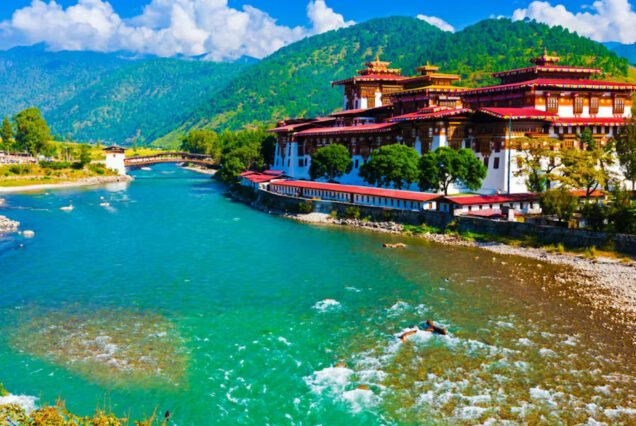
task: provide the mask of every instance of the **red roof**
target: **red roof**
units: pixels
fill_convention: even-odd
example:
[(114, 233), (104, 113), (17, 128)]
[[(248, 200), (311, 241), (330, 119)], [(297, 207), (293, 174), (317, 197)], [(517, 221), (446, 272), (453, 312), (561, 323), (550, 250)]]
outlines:
[(318, 118), (303, 122), (280, 126), (269, 130), (269, 132), (277, 133), (281, 133), (290, 132), (296, 131), (301, 128), (332, 121), (335, 121), (335, 119), (331, 117), (318, 117)]
[(553, 124), (558, 127), (571, 126), (620, 126), (626, 125), (627, 119), (623, 117), (602, 118), (582, 117), (575, 118), (558, 118)]
[[(606, 194), (602, 191), (597, 189), (593, 191), (590, 195), (590, 197), (595, 198), (604, 198)], [(586, 197), (586, 190), (572, 190), (571, 193), (573, 195), (580, 198)]]
[(529, 73), (548, 72), (578, 73), (591, 74), (600, 74), (601, 70), (597, 68), (576, 67), (570, 66), (546, 65), (542, 65), (536, 66), (510, 70), (494, 73), (491, 75), (496, 78), (513, 75)]
[(533, 87), (562, 88), (573, 89), (587, 89), (610, 90), (623, 90), (636, 91), (636, 85), (628, 83), (607, 82), (603, 81), (578, 79), (547, 79), (541, 78), (515, 83), (501, 85), (489, 86), (469, 90), (463, 93), (466, 95), (474, 95), (483, 93), (498, 92), (505, 92), (511, 90), (522, 88)]
[(442, 118), (446, 117), (459, 115), (474, 112), (470, 109), (464, 108), (453, 108), (439, 107), (432, 112), (425, 112), (425, 110), (430, 110), (430, 108), (426, 108), (420, 111), (413, 113), (406, 114), (398, 116), (391, 118), (391, 121), (396, 122), (406, 121), (425, 120)]
[(353, 115), (357, 115), (367, 113), (373, 113), (384, 110), (393, 108), (393, 105), (383, 105), (383, 106), (371, 108), (363, 109), (354, 109), (342, 111), (335, 112), (329, 115), (332, 117), (336, 117)]
[(445, 197), (446, 201), (463, 206), (474, 205), (497, 203), (517, 202), (526, 201), (533, 201), (539, 198), (538, 194), (530, 193), (523, 193), (521, 194), (512, 194), (490, 195), (481, 195), (459, 196), (449, 196)]
[(324, 190), (338, 192), (389, 198), (412, 201), (429, 201), (441, 198), (441, 195), (437, 194), (409, 191), (395, 190), (372, 187), (345, 185), (308, 181), (295, 181), (287, 180), (276, 182), (271, 184), (270, 188), (278, 186), (307, 189)]
[(545, 120), (552, 120), (558, 118), (557, 114), (552, 113), (532, 108), (506, 108), (489, 107), (485, 108), (480, 108), (479, 111), (492, 116), (503, 119), (524, 120), (522, 119)]
[(240, 176), (244, 178), (253, 183), (260, 183), (269, 182), (274, 179), (281, 178), (284, 172), (280, 171), (268, 170), (263, 172), (247, 171), (240, 174)]
[(332, 86), (346, 84), (351, 82), (366, 81), (398, 81), (406, 79), (407, 77), (399, 75), (391, 74), (370, 74), (366, 75), (362, 75), (356, 76), (346, 79), (332, 82)]
[(296, 133), (296, 136), (325, 135), (340, 134), (367, 133), (386, 132), (391, 131), (394, 124), (392, 123), (379, 123), (377, 124), (370, 124), (355, 126), (332, 127), (316, 128), (309, 129)]

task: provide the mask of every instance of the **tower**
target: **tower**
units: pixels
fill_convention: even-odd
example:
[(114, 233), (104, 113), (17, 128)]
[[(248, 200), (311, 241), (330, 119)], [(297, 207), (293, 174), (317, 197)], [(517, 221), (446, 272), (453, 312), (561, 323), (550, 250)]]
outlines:
[(120, 175), (126, 175), (125, 162), (125, 149), (118, 146), (114, 145), (104, 149), (106, 156), (105, 164), (107, 168), (117, 172)]

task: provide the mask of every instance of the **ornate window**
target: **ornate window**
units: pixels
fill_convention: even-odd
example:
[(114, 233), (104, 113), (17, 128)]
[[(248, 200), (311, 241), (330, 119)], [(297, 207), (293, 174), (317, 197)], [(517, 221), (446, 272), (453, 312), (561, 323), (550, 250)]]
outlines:
[(582, 114), (583, 112), (583, 106), (584, 100), (582, 97), (578, 96), (574, 98), (574, 114)]
[(558, 113), (559, 105), (559, 98), (554, 96), (549, 96), (547, 99), (547, 111), (551, 113)]
[(625, 99), (621, 97), (615, 97), (614, 100), (614, 114), (624, 114), (625, 108)]
[(599, 111), (599, 98), (596, 96), (592, 96), (590, 99), (590, 114), (597, 114)]

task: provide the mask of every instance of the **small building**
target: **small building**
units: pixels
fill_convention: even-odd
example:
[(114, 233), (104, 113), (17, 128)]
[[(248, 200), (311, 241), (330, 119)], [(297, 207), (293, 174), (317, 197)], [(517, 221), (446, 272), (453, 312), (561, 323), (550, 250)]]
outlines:
[(439, 203), (439, 211), (450, 214), (454, 216), (459, 216), (472, 214), (486, 217), (507, 216), (506, 212), (510, 209), (526, 214), (537, 214), (541, 212), (538, 194), (532, 193), (524, 193), (520, 194), (484, 195), (445, 196)]
[(240, 175), (240, 185), (251, 189), (255, 191), (260, 189), (264, 189), (266, 185), (274, 180), (284, 178), (283, 172), (274, 170), (268, 170), (263, 172), (251, 171), (246, 171)]
[(441, 198), (440, 194), (435, 194), (412, 191), (395, 190), (371, 187), (346, 185), (308, 181), (283, 180), (269, 183), (269, 190), (275, 193), (302, 198), (333, 201), (354, 204), (362, 206), (377, 207), (400, 210), (419, 211), (437, 209), (437, 200)]
[(117, 172), (120, 175), (126, 175), (125, 158), (125, 148), (114, 145), (108, 147), (103, 149), (106, 155), (105, 166), (107, 168)]

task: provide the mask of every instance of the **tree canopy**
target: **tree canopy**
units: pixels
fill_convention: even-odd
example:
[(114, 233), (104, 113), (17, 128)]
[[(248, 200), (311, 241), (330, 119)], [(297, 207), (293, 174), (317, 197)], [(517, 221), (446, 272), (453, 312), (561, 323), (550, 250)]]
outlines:
[(615, 145), (619, 163), (623, 170), (625, 177), (632, 182), (632, 190), (636, 190), (636, 121), (634, 121), (624, 128), (617, 138)]
[(425, 190), (440, 191), (447, 195), (450, 184), (462, 184), (468, 188), (475, 190), (479, 189), (487, 173), (487, 169), (479, 160), (470, 149), (463, 149), (457, 150), (446, 147), (440, 147), (437, 150), (424, 154), (420, 160), (419, 166), (420, 170), (420, 189)]
[(316, 179), (325, 178), (330, 181), (333, 181), (337, 178), (350, 171), (352, 166), (352, 161), (348, 150), (344, 145), (338, 144), (332, 144), (318, 149), (312, 156), (310, 168), (309, 172), (311, 179), (316, 180)]
[(188, 133), (182, 140), (181, 149), (184, 151), (196, 154), (210, 155), (217, 160), (221, 153), (219, 138), (217, 133), (209, 130), (203, 130), (195, 129)]
[(46, 122), (43, 118), (38, 108), (32, 107), (20, 112), (14, 116), (15, 128), (15, 140), (16, 150), (25, 151), (33, 155), (36, 155), (46, 150), (46, 145), (50, 142), (51, 138), (50, 130)]
[(7, 151), (7, 152), (12, 151), (14, 142), (14, 130), (8, 116), (5, 116), (0, 131), (0, 137), (2, 140), (2, 144), (1, 146), (2, 150)]
[(543, 213), (547, 215), (556, 215), (560, 221), (568, 221), (575, 212), (578, 205), (578, 200), (576, 196), (572, 195), (568, 189), (564, 187), (559, 187), (559, 188), (545, 192), (541, 197), (540, 202)]
[(418, 165), (419, 155), (416, 150), (405, 145), (397, 144), (392, 144), (381, 147), (372, 153), (370, 158), (360, 169), (360, 176), (368, 183), (382, 187), (393, 187), (397, 189), (402, 189), (417, 181), (418, 177)]

